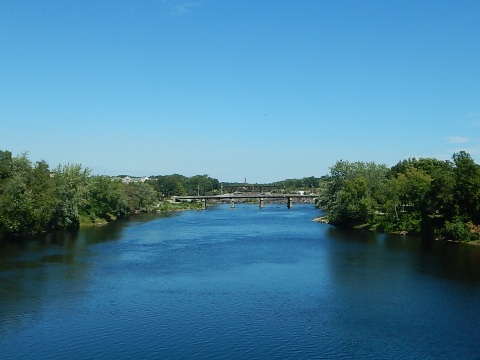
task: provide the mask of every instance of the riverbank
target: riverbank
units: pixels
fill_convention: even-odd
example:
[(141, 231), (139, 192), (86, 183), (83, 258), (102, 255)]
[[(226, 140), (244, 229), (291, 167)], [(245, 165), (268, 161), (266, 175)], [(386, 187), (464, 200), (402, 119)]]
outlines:
[[(434, 239), (437, 241), (443, 241), (451, 243), (458, 243), (471, 245), (476, 246), (480, 246), (480, 240), (464, 241), (447, 240), (443, 239)], [(320, 216), (322, 217), (317, 217), (312, 220), (314, 222), (326, 224), (330, 224), (327, 216)], [(391, 234), (405, 235), (409, 234), (405, 231), (400, 231), (402, 232), (392, 232)], [(354, 229), (367, 229), (364, 227), (357, 227)], [(372, 231), (376, 231), (377, 230), (369, 229)]]
[[(151, 209), (143, 209), (135, 210), (130, 214), (151, 213), (172, 212), (192, 210), (198, 210), (202, 209), (202, 204), (197, 202), (175, 202), (170, 200), (166, 200), (159, 203), (155, 208)], [(84, 216), (80, 218), (80, 227), (83, 228), (84, 227), (101, 226), (105, 225), (113, 221), (117, 220), (117, 217), (110, 214), (106, 217), (93, 217)]]

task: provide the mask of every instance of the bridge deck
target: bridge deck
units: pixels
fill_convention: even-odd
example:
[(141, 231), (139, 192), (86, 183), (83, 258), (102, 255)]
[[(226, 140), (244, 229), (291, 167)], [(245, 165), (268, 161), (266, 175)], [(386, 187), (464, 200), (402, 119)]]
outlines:
[(240, 194), (223, 194), (221, 195), (217, 195), (195, 196), (175, 196), (172, 198), (179, 201), (186, 200), (200, 200), (204, 199), (211, 200), (234, 199), (277, 199), (300, 198), (315, 198), (319, 195), (311, 195), (289, 194), (244, 194), (246, 195)]

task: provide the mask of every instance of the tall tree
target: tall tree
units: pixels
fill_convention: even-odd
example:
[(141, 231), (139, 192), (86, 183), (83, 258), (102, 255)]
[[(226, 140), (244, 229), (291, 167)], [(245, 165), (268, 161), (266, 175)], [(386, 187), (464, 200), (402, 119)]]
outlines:
[(8, 151), (1, 151), (0, 149), (0, 186), (2, 182), (2, 181), (11, 177), (13, 173), (13, 164), (12, 153)]
[(94, 176), (89, 179), (88, 201), (84, 205), (81, 212), (93, 221), (99, 218), (110, 220), (122, 215), (129, 213), (130, 209), (130, 204), (129, 199), (125, 190), (125, 184), (120, 180), (111, 179), (110, 177), (102, 176)]
[(1, 163), (3, 180), (1, 181), (0, 202), (0, 233), (13, 234), (29, 231), (33, 226), (33, 214), (34, 204), (32, 192), (28, 187), (31, 179), (32, 171), (31, 163), (25, 153), (17, 157), (11, 158), (10, 154), (3, 152)]
[(136, 182), (128, 185), (128, 193), (130, 197), (130, 202), (132, 209), (144, 211), (150, 211), (157, 207), (159, 200), (159, 195), (157, 191), (149, 184), (145, 182)]
[(34, 226), (34, 231), (42, 231), (50, 229), (54, 227), (54, 217), (57, 201), (55, 191), (55, 183), (48, 165), (45, 161), (43, 160), (36, 163), (32, 172), (32, 178), (30, 186), (33, 195), (34, 207), (33, 214)]
[(54, 177), (57, 202), (56, 207), (55, 218), (57, 226), (64, 228), (74, 228), (79, 226), (80, 220), (80, 211), (86, 204), (88, 197), (88, 178), (90, 174), (90, 170), (78, 164), (68, 164), (63, 166), (59, 165), (53, 173)]
[(378, 188), (386, 179), (389, 169), (384, 165), (379, 165), (374, 163), (356, 162), (352, 163), (347, 161), (339, 160), (330, 169), (330, 174), (323, 180), (325, 184), (318, 202), (319, 206), (325, 210), (330, 221), (334, 224), (351, 227), (357, 225), (362, 225), (372, 219), (379, 206), (375, 199), (375, 194)]
[(454, 191), (457, 204), (457, 214), (466, 220), (472, 220), (475, 224), (480, 224), (480, 170), (479, 165), (476, 164), (468, 153), (462, 151), (453, 155), (455, 183)]

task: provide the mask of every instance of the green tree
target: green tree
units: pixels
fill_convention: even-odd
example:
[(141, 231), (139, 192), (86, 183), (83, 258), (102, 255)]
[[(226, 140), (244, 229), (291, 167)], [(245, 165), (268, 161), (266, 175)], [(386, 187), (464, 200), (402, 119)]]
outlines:
[(130, 206), (129, 199), (126, 192), (125, 187), (121, 180), (117, 180), (104, 176), (94, 176), (89, 179), (88, 201), (84, 205), (82, 212), (84, 215), (89, 217), (91, 221), (95, 221), (98, 218), (104, 219), (109, 221), (126, 214), (130, 212)]
[(331, 217), (332, 221), (347, 227), (351, 227), (369, 224), (373, 216), (375, 209), (375, 204), (371, 196), (369, 189), (369, 185), (367, 181), (364, 177), (359, 177), (351, 180), (346, 180), (343, 187), (337, 194), (338, 206), (334, 207), (332, 213), (333, 217)]
[(90, 170), (78, 164), (68, 164), (63, 166), (59, 165), (53, 172), (56, 196), (57, 201), (55, 213), (55, 222), (57, 227), (64, 228), (74, 228), (79, 226), (80, 222), (80, 210), (84, 208), (88, 200), (88, 178), (90, 174)]
[(430, 185), (432, 181), (431, 177), (423, 171), (412, 167), (406, 169), (405, 173), (398, 174), (397, 178), (399, 185), (399, 193), (402, 206), (412, 206), (417, 209), (422, 210), (426, 201), (426, 197), (430, 190)]
[(471, 220), (476, 224), (480, 223), (480, 170), (478, 165), (476, 164), (468, 153), (462, 151), (453, 155), (455, 184), (454, 188), (454, 192), (457, 205), (457, 215), (461, 216), (466, 221)]
[(472, 235), (469, 229), (467, 224), (464, 219), (460, 216), (455, 216), (452, 221), (448, 220), (446, 221), (443, 227), (439, 232), (442, 238), (447, 240), (464, 241), (468, 241), (472, 240)]
[(181, 183), (185, 189), (185, 185), (186, 177), (178, 174), (171, 174), (173, 175), (157, 176), (154, 181), (153, 185), (157, 192), (163, 196), (169, 197), (174, 196), (183, 195), (177, 192), (180, 190), (177, 183)]
[(34, 203), (32, 193), (28, 186), (30, 182), (32, 174), (32, 170), (31, 163), (25, 154), (12, 158), (10, 153), (6, 152), (2, 154), (1, 166), (2, 178), (0, 190), (0, 233), (8, 234), (16, 234), (26, 232), (33, 228), (33, 221)]
[(182, 182), (178, 181), (177, 184), (176, 188), (175, 195), (179, 196), (183, 196), (186, 195), (186, 191), (184, 186)]
[(57, 201), (55, 191), (55, 183), (48, 165), (44, 160), (37, 162), (33, 169), (30, 187), (33, 197), (34, 206), (33, 213), (33, 222), (34, 220), (33, 229), (35, 231), (43, 231), (48, 230), (54, 227), (54, 217)]
[(12, 153), (8, 151), (0, 151), (0, 185), (1, 185), (3, 181), (13, 176), (13, 164)]
[(368, 163), (362, 162), (351, 162), (340, 160), (330, 168), (330, 174), (324, 178), (323, 183), (322, 190), (317, 204), (324, 209), (331, 223), (349, 227), (360, 225), (364, 225), (372, 221), (379, 205), (376, 200), (375, 196), (379, 186), (385, 181), (389, 170), (385, 165), (378, 165), (372, 162)]
[(130, 203), (132, 208), (139, 211), (150, 211), (157, 207), (159, 203), (159, 194), (152, 186), (145, 182), (136, 182), (134, 183), (128, 184), (128, 194), (130, 198)]
[(185, 183), (185, 187), (188, 195), (197, 195), (198, 192), (201, 195), (208, 195), (213, 193), (213, 191), (220, 189), (220, 184), (218, 180), (212, 178), (207, 175), (196, 175), (186, 179)]

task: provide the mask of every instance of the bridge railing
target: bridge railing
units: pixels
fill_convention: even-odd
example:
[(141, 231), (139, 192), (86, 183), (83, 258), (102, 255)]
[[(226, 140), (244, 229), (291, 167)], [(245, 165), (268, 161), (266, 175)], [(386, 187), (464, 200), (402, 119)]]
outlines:
[(206, 208), (207, 204), (207, 200), (229, 200), (233, 209), (235, 206), (235, 200), (242, 199), (259, 199), (259, 207), (263, 208), (265, 199), (287, 199), (287, 207), (290, 209), (293, 205), (293, 198), (310, 198), (314, 199), (314, 204), (318, 195), (312, 194), (224, 194), (222, 195), (213, 195), (191, 196), (174, 196), (173, 199), (175, 201), (202, 201), (203, 207)]

